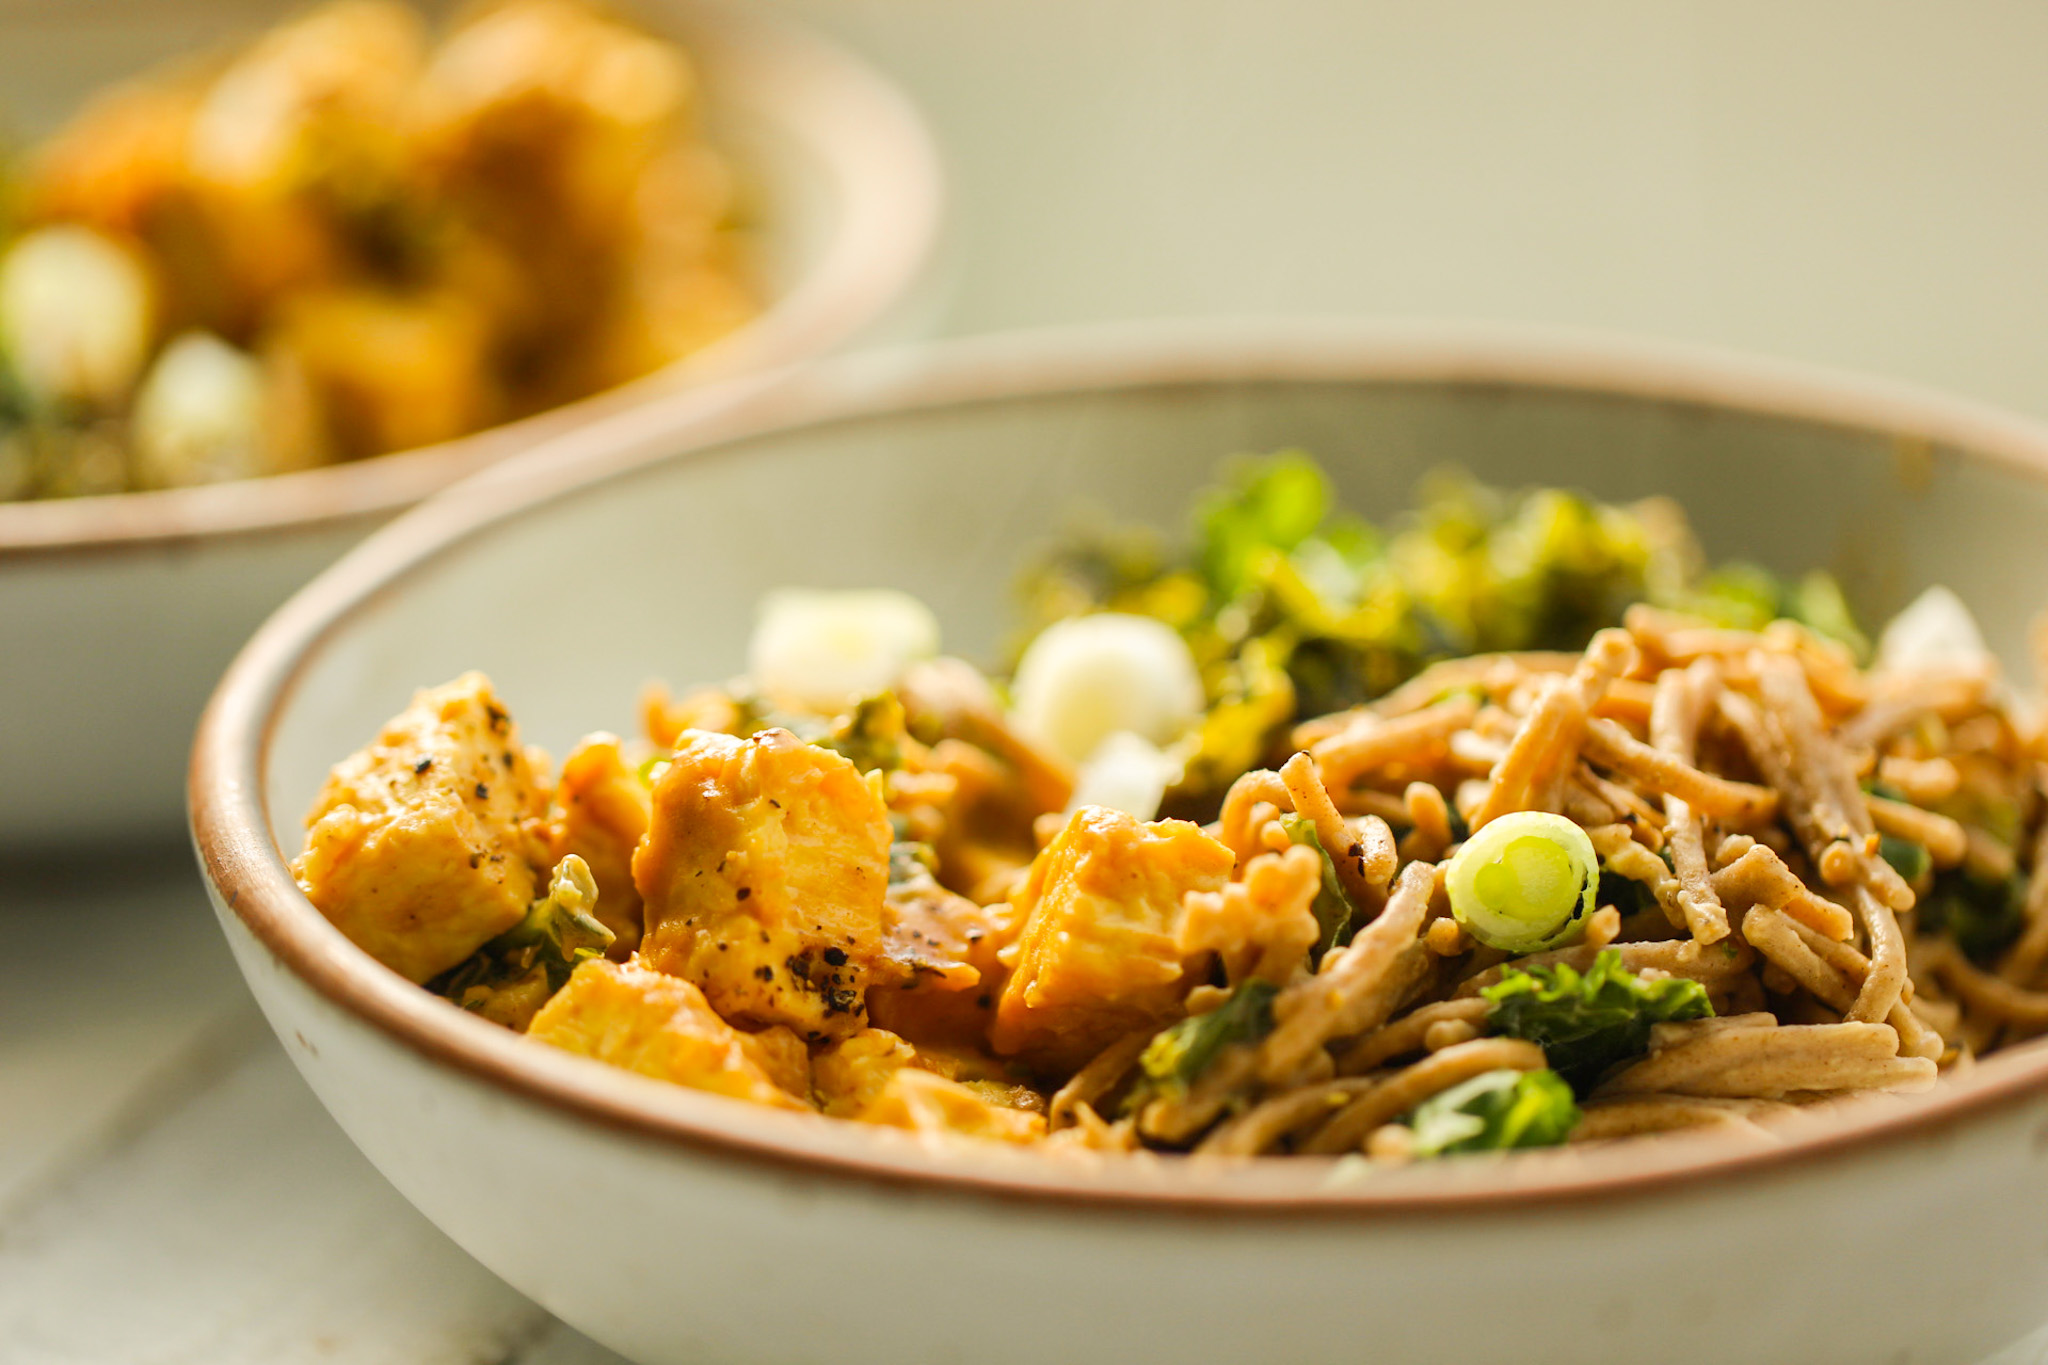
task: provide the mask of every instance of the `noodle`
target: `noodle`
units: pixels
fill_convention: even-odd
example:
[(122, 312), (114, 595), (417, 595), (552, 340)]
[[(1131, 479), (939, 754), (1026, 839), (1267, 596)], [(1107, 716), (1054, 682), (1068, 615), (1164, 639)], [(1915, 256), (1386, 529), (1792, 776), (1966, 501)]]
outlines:
[(1613, 679), (1631, 666), (1637, 652), (1625, 632), (1611, 630), (1598, 633), (1571, 675), (1547, 682), (1517, 735), (1493, 773), (1486, 796), (1469, 823), (1476, 828), (1507, 812), (1530, 809), (1553, 810), (1561, 803), (1562, 785), (1574, 766), (1592, 711)]
[(1278, 774), (1267, 770), (1254, 770), (1239, 776), (1225, 795), (1218, 823), (1218, 836), (1243, 864), (1247, 862), (1264, 848), (1258, 841), (1260, 832), (1281, 810), (1291, 808), (1292, 796)]
[(1586, 729), (1586, 753), (1593, 761), (1625, 773), (1660, 793), (1681, 798), (1701, 814), (1739, 825), (1755, 824), (1772, 818), (1778, 795), (1762, 788), (1705, 773), (1671, 755), (1641, 743), (1613, 721), (1595, 720)]
[(1368, 706), (1303, 722), (1294, 729), (1290, 742), (1296, 749), (1309, 749), (1367, 716), (1390, 720), (1428, 707), (1446, 694), (1477, 686), (1498, 691), (1497, 682), (1531, 672), (1568, 673), (1579, 663), (1579, 655), (1559, 651), (1474, 655), (1442, 661), (1430, 667)]
[(1405, 869), (1380, 914), (1341, 951), (1330, 955), (1317, 975), (1288, 989), (1274, 1002), (1273, 1013), (1278, 1025), (1262, 1046), (1258, 1070), (1268, 1084), (1287, 1080), (1330, 1040), (1362, 1033), (1386, 1021), (1424, 974), (1426, 953), (1417, 938), (1435, 886), (1437, 868), (1417, 862)]
[(1846, 940), (1855, 926), (1849, 911), (1811, 892), (1793, 873), (1776, 851), (1745, 836), (1736, 836), (1725, 842), (1716, 854), (1723, 864), (1710, 878), (1718, 897), (1771, 905), (1831, 939)]
[(1077, 1111), (1091, 1111), (1095, 1102), (1114, 1088), (1136, 1062), (1152, 1038), (1151, 1030), (1137, 1030), (1099, 1054), (1078, 1072), (1052, 1096), (1047, 1108), (1048, 1126), (1056, 1131), (1074, 1122)]
[(1945, 981), (1967, 1007), (2031, 1032), (2048, 1028), (2048, 993), (2027, 990), (1977, 968), (1951, 946), (1943, 944), (1929, 950), (1928, 963), (1931, 970)]
[[(1951, 818), (1902, 801), (1895, 801), (1868, 795), (1864, 800), (1871, 822), (1879, 832), (1918, 843), (1927, 849), (1935, 868), (1953, 867), (1963, 863), (1970, 850), (1969, 836), (1962, 825)], [(2008, 852), (2006, 874), (2010, 873), (2010, 856)]]
[(1450, 820), (1450, 809), (1440, 790), (1431, 783), (1411, 782), (1403, 793), (1403, 804), (1411, 824), (1411, 830), (1397, 849), (1398, 857), (1408, 861), (1433, 862), (1439, 860), (1454, 841)]
[(1399, 1020), (1388, 1024), (1361, 1038), (1338, 1056), (1336, 1065), (1339, 1075), (1356, 1075), (1370, 1070), (1389, 1060), (1425, 1048), (1427, 1031), (1440, 1023), (1457, 1022), (1478, 1025), (1486, 1015), (1486, 1003), (1474, 997), (1440, 1002), (1421, 1006)]
[[(1727, 915), (1710, 880), (1701, 819), (1683, 795), (1667, 791), (1664, 796), (1666, 831), (1672, 865), (1679, 888), (1675, 897), (1694, 939), (1703, 945), (1717, 942), (1730, 932)], [(1681, 671), (1668, 671), (1658, 680), (1650, 718), (1651, 734), (1658, 750), (1689, 768), (1694, 760), (1698, 731), (1704, 711), (1719, 683), (1718, 671), (1707, 660)]]
[(1760, 1100), (1654, 1093), (1609, 1098), (1588, 1102), (1570, 1140), (1575, 1143), (1594, 1142), (1688, 1129), (1710, 1128), (1766, 1141), (1776, 1141), (1775, 1135), (1756, 1119), (1797, 1112), (1789, 1106)]
[(1371, 714), (1360, 715), (1345, 729), (1320, 740), (1308, 748), (1324, 781), (1334, 787), (1347, 789), (1363, 775), (1399, 761), (1413, 762), (1419, 752), (1440, 747), (1469, 724), (1478, 706), (1470, 697), (1457, 697), (1420, 711), (1385, 720)]
[(1290, 979), (1321, 933), (1311, 907), (1321, 887), (1323, 860), (1308, 846), (1288, 846), (1284, 852), (1260, 854), (1245, 865), (1244, 877), (1216, 892), (1192, 891), (1183, 896), (1181, 918), (1175, 937), (1176, 947), (1186, 956), (1214, 953), (1232, 984), (1258, 978), (1280, 985)]
[(1607, 1080), (1596, 1093), (1603, 1096), (1657, 1092), (1703, 1096), (1779, 1099), (1793, 1093), (1874, 1089), (1921, 1089), (1933, 1083), (1937, 1068), (1931, 1059), (1898, 1057), (1899, 1035), (1882, 1024), (1846, 1022), (1840, 1024), (1780, 1025), (1769, 1014), (1719, 1022), (1726, 1026), (1700, 1030), (1688, 1024), (1663, 1025), (1653, 1038), (1650, 1055)]
[(1304, 1086), (1269, 1100), (1219, 1125), (1195, 1149), (1196, 1153), (1253, 1156), (1269, 1150), (1291, 1134), (1328, 1116), (1379, 1084), (1376, 1078), (1346, 1077)]
[(1297, 811), (1311, 820), (1324, 851), (1332, 861), (1337, 876), (1356, 906), (1377, 906), (1398, 865), (1398, 856), (1390, 829), (1384, 820), (1368, 815), (1357, 829), (1347, 824), (1332, 803), (1313, 758), (1298, 752), (1281, 768), (1280, 775)]

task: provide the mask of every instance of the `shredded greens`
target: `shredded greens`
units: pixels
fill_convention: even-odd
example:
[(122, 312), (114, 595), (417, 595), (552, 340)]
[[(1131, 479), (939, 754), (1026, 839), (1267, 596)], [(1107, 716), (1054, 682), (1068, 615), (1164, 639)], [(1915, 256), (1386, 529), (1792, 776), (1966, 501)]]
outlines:
[[(899, 836), (890, 846), (888, 883), (891, 887), (929, 882), (936, 878), (938, 863), (936, 853), (928, 843), (903, 838)], [(897, 818), (892, 815), (892, 826)]]
[(1502, 1069), (1484, 1073), (1425, 1100), (1407, 1119), (1414, 1134), (1416, 1156), (1425, 1156), (1558, 1145), (1564, 1142), (1581, 1116), (1570, 1087), (1555, 1072)]
[(1928, 849), (1918, 842), (1890, 835), (1881, 835), (1880, 840), (1880, 856), (1909, 883), (1917, 882), (1932, 870), (1932, 860)]
[(907, 735), (905, 708), (894, 693), (884, 692), (858, 702), (849, 713), (835, 721), (829, 734), (812, 742), (846, 756), (862, 773), (894, 770), (902, 765), (902, 744)]
[(1959, 950), (1979, 967), (1990, 967), (2025, 927), (2026, 877), (2017, 873), (2005, 880), (1982, 880), (1960, 868), (1937, 874), (1932, 890), (1918, 904), (1918, 929), (1929, 933), (1946, 931)]
[(1619, 952), (1606, 948), (1583, 975), (1565, 963), (1507, 969), (1500, 982), (1480, 992), (1488, 1004), (1488, 1025), (1492, 1032), (1533, 1042), (1542, 1047), (1552, 1067), (1583, 1094), (1615, 1063), (1644, 1053), (1653, 1024), (1708, 1017), (1713, 1012), (1703, 985), (1679, 976), (1646, 982), (1625, 970)]
[(1230, 778), (1263, 760), (1276, 734), (1291, 720), (1340, 710), (1377, 697), (1439, 659), (1487, 651), (1579, 648), (1637, 600), (1685, 610), (1726, 626), (1755, 629), (1784, 614), (1861, 652), (1868, 648), (1832, 578), (1818, 573), (1789, 586), (1755, 566), (1733, 565), (1709, 572), (1680, 511), (1665, 499), (1620, 506), (1553, 489), (1509, 493), (1451, 474), (1425, 481), (1419, 508), (1382, 529), (1337, 509), (1334, 489), (1316, 461), (1296, 450), (1236, 461), (1198, 502), (1188, 543), (1176, 553), (1144, 531), (1125, 529), (1081, 537), (1040, 565), (1025, 581), (1027, 638), (1066, 615), (1105, 610), (1154, 616), (1182, 632), (1202, 672), (1210, 710), (1171, 806), (1186, 811), (1219, 794)]
[(1228, 1046), (1255, 1044), (1275, 1027), (1271, 1007), (1279, 987), (1255, 978), (1238, 986), (1229, 999), (1209, 1012), (1179, 1021), (1156, 1036), (1139, 1059), (1140, 1080), (1125, 1101), (1123, 1112), (1132, 1113), (1153, 1098), (1182, 1098)]
[(1272, 583), (1279, 568), (1274, 558), (1288, 559), (1310, 587), (1345, 595), (1358, 568), (1370, 562), (1380, 551), (1379, 537), (1369, 525), (1354, 518), (1331, 516), (1332, 493), (1325, 474), (1313, 460), (1302, 452), (1286, 451), (1257, 463), (1241, 463), (1226, 474), (1226, 483), (1201, 497), (1195, 513), (1200, 572), (1214, 593), (1232, 599)]
[(1322, 846), (1311, 821), (1298, 815), (1281, 816), (1282, 827), (1294, 844), (1312, 847), (1319, 853), (1322, 866), (1321, 887), (1312, 905), (1312, 911), (1319, 928), (1318, 940), (1310, 955), (1310, 966), (1319, 964), (1323, 956), (1333, 948), (1348, 943), (1355, 929), (1356, 909), (1343, 891), (1330, 856)]
[(1603, 864), (1597, 886), (1596, 902), (1601, 906), (1614, 906), (1624, 918), (1633, 914), (1657, 907), (1654, 891), (1649, 885), (1611, 870)]
[(561, 989), (579, 963), (603, 955), (615, 937), (592, 913), (599, 895), (593, 876), (583, 858), (570, 854), (555, 867), (547, 892), (532, 902), (521, 922), (484, 944), (476, 953), (428, 986), (465, 1009), (522, 1031), (548, 996)]

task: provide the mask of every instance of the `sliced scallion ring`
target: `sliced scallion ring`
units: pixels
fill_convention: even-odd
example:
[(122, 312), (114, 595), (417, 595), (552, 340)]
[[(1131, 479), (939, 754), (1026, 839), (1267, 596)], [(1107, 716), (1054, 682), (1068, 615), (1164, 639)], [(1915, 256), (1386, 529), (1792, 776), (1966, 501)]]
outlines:
[(1450, 863), (1445, 881), (1454, 917), (1480, 943), (1518, 955), (1558, 946), (1594, 908), (1599, 876), (1598, 858), (1586, 832), (1568, 818), (1544, 812), (1516, 812), (1499, 817), (1472, 834)]

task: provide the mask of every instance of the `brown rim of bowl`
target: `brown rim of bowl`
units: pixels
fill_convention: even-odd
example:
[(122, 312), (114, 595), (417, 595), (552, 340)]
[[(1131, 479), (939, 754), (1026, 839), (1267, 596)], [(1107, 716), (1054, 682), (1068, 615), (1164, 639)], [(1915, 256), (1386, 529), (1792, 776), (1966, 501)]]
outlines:
[(1910, 1105), (1861, 1104), (1818, 1130), (1763, 1147), (1726, 1138), (1676, 1136), (1587, 1154), (1524, 1154), (1511, 1161), (1428, 1163), (1347, 1186), (1311, 1158), (1255, 1163), (1222, 1176), (1193, 1162), (1120, 1163), (1010, 1162), (907, 1152), (868, 1130), (747, 1108), (543, 1049), (429, 996), (350, 945), (301, 895), (268, 828), (263, 772), (271, 730), (307, 658), (340, 623), (470, 537), (561, 495), (667, 460), (716, 459), (740, 440), (852, 420), (1065, 393), (1243, 383), (1423, 383), (1531, 388), (1727, 409), (1925, 443), (2048, 482), (2048, 428), (1975, 404), (1885, 381), (1701, 350), (1544, 329), (1421, 323), (1240, 323), (1067, 329), (847, 357), (791, 374), (744, 379), (635, 410), (494, 469), (379, 532), (281, 608), (246, 646), (220, 683), (197, 732), (189, 790), (194, 845), (218, 902), (313, 992), (407, 1048), (506, 1093), (655, 1141), (757, 1162), (963, 1195), (1074, 1202), (1100, 1209), (1299, 1215), (1483, 1212), (1510, 1206), (1673, 1193), (1702, 1178), (1756, 1177), (1881, 1144), (1938, 1137), (1962, 1121), (2048, 1092), (2048, 1047), (2022, 1047), (1994, 1057)]
[(206, 486), (45, 501), (0, 502), (0, 560), (102, 551), (230, 534), (261, 534), (393, 513), (487, 465), (573, 429), (687, 387), (770, 369), (824, 353), (876, 323), (919, 281), (938, 235), (943, 179), (936, 147), (914, 105), (878, 72), (831, 41), (790, 20), (723, 0), (683, 0), (673, 21), (725, 106), (805, 147), (831, 187), (840, 215), (816, 261), (755, 319), (704, 349), (628, 384), (522, 419), (434, 445), (340, 465)]

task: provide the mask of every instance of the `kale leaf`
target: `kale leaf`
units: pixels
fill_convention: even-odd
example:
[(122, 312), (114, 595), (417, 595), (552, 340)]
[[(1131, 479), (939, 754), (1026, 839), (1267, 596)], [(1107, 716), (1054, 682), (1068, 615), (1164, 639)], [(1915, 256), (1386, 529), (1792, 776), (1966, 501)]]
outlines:
[(1555, 1072), (1502, 1069), (1483, 1073), (1426, 1100), (1409, 1115), (1417, 1155), (1424, 1156), (1557, 1145), (1563, 1143), (1581, 1116), (1570, 1087)]
[(1227, 483), (1206, 493), (1194, 513), (1199, 541), (1198, 558), (1201, 571), (1220, 599), (1228, 601), (1256, 585), (1259, 561), (1269, 552), (1284, 554), (1296, 550), (1322, 527), (1332, 501), (1328, 480), (1316, 462), (1300, 452), (1284, 452), (1260, 461), (1243, 461), (1229, 472)]
[(1907, 883), (1916, 882), (1932, 868), (1931, 856), (1927, 848), (1918, 842), (1887, 834), (1880, 837), (1880, 855)]
[(1254, 979), (1239, 985), (1228, 1000), (1209, 1012), (1184, 1019), (1160, 1032), (1149, 1044), (1139, 1060), (1140, 1079), (1122, 1106), (1123, 1113), (1132, 1113), (1154, 1098), (1181, 1098), (1229, 1046), (1255, 1044), (1274, 1029), (1272, 1005), (1279, 988), (1266, 980)]
[(1314, 848), (1320, 856), (1322, 868), (1321, 886), (1312, 905), (1312, 911), (1319, 927), (1318, 939), (1310, 954), (1311, 966), (1318, 964), (1329, 950), (1349, 942), (1355, 927), (1356, 909), (1342, 889), (1329, 853), (1322, 846), (1311, 821), (1298, 815), (1281, 816), (1282, 828), (1293, 843)]
[(1583, 1094), (1614, 1063), (1644, 1053), (1653, 1024), (1709, 1017), (1713, 1012), (1703, 985), (1679, 976), (1646, 982), (1625, 970), (1619, 952), (1606, 948), (1583, 975), (1565, 963), (1507, 969), (1500, 982), (1481, 991), (1488, 1004), (1488, 1027), (1496, 1034), (1525, 1039), (1541, 1046), (1552, 1067)]
[(908, 734), (904, 706), (894, 693), (886, 691), (859, 701), (849, 713), (835, 720), (828, 736), (812, 741), (820, 747), (835, 751), (852, 761), (861, 772), (892, 771), (902, 765), (904, 742)]
[(2026, 877), (2018, 872), (2006, 880), (1979, 880), (1961, 868), (1939, 873), (1929, 894), (1919, 902), (1917, 927), (1924, 932), (1945, 932), (1970, 961), (1988, 968), (2019, 935), (2025, 925)]
[(1656, 907), (1658, 903), (1651, 886), (1603, 867), (1600, 874), (1596, 900), (1598, 906), (1615, 906), (1623, 918)]
[(430, 983), (428, 988), (469, 1011), (522, 1031), (542, 1004), (564, 985), (578, 964), (604, 954), (615, 937), (592, 913), (598, 897), (595, 881), (582, 857), (567, 854), (555, 869), (546, 893), (532, 902), (521, 922), (485, 943), (470, 957)]

